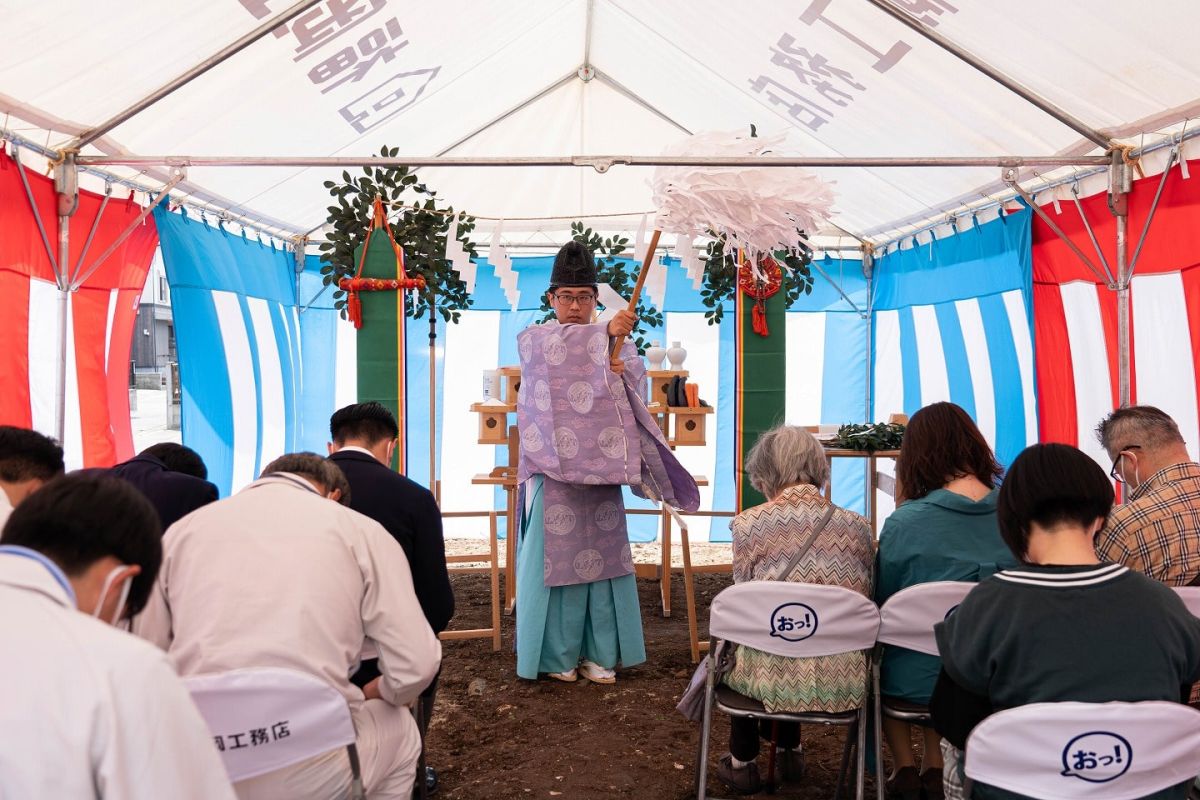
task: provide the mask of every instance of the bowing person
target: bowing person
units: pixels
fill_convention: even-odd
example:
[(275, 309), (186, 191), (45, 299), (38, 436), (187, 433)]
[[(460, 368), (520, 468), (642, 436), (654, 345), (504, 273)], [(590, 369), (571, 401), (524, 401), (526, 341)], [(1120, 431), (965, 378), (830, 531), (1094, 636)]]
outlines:
[(144, 800), (231, 800), (234, 796), (207, 727), (164, 653), (109, 624), (128, 618), (144, 606), (161, 562), (160, 528), (153, 507), (131, 487), (116, 478), (73, 474), (53, 481), (21, 503), (9, 519), (0, 538), (0, 633), (4, 656), (0, 660), (0, 797)]
[[(163, 538), (164, 565), (146, 611), (137, 618), (136, 632), (167, 650), (182, 676), (253, 667), (283, 667), (310, 673), (340, 690), (349, 705), (355, 725), (365, 787), (370, 798), (409, 798), (422, 742), (408, 707), (432, 681), (440, 662), (441, 647), (420, 610), (404, 554), (380, 524), (334, 501), (339, 477), (336, 466), (313, 454), (292, 454), (271, 462), (258, 480), (231, 497), (202, 508), (174, 525)], [(292, 766), (239, 782), (235, 787), (241, 800), (257, 798), (321, 799), (347, 795), (352, 778), (344, 748), (339, 748)], [(380, 676), (360, 689), (349, 681), (366, 638), (378, 649)]]

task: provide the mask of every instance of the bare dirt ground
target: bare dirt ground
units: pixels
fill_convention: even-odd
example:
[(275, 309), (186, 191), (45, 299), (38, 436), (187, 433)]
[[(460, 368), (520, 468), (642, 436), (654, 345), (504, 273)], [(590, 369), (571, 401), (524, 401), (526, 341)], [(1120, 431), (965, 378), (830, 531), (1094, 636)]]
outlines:
[[(694, 669), (689, 653), (682, 579), (673, 580), (673, 618), (662, 617), (657, 580), (638, 580), (648, 661), (621, 673), (615, 685), (522, 680), (516, 677), (512, 617), (504, 617), (502, 651), (493, 654), (488, 639), (445, 642), (443, 671), (427, 745), (428, 763), (440, 772), (440, 798), (667, 798), (675, 800), (693, 796), (699, 729), (674, 709)], [(794, 798), (832, 798), (846, 730), (806, 725), (802, 734), (808, 773), (802, 784), (780, 786), (776, 796)], [(489, 623), (488, 579), (483, 573), (453, 575), (458, 611), (452, 628), (481, 627)], [(729, 574), (701, 574), (695, 578), (701, 637), (707, 634), (707, 610), (715, 594), (732, 582)], [(714, 716), (710, 763), (710, 791), (729, 796), (716, 779), (716, 759), (728, 749), (728, 723), (720, 713)], [(712, 547), (705, 559), (728, 562), (728, 546)], [(765, 775), (765, 748), (759, 764)]]

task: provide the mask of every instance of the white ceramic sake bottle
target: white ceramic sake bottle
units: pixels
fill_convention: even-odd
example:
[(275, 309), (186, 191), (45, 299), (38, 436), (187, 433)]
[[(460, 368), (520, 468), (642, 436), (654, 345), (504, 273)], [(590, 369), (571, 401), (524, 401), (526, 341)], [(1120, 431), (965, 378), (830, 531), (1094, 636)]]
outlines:
[(657, 371), (661, 371), (664, 366), (664, 360), (667, 354), (667, 350), (661, 346), (660, 340), (653, 340), (650, 347), (645, 350), (645, 354), (650, 370)]
[(674, 341), (671, 348), (666, 351), (666, 355), (669, 361), (671, 371), (683, 371), (683, 363), (687, 356), (687, 350), (683, 348), (680, 341)]

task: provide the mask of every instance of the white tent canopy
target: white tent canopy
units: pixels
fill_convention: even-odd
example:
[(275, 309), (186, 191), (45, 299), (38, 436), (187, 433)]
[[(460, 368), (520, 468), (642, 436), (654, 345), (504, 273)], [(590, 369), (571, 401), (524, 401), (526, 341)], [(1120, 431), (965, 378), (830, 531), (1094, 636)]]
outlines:
[[(406, 156), (564, 156), (594, 154), (652, 156), (690, 132), (748, 129), (790, 133), (791, 154), (805, 156), (1033, 156), (1103, 154), (1102, 147), (877, 7), (878, 0), (762, 0), (733, 4), (704, 0), (542, 0), (417, 4), (388, 0), (324, 0), (83, 147), (80, 155), (229, 156), (368, 156), (387, 144)], [(1192, 0), (1149, 0), (1134, 7), (1111, 0), (1012, 0), (1002, 3), (956, 0), (889, 0), (930, 29), (1103, 136), (1136, 147), (1157, 143), (1200, 113), (1200, 67), (1192, 57), (1200, 7)], [(224, 0), (154, 4), (0, 1), (0, 110), (7, 130), (53, 151), (151, 94), (292, 5), (282, 0)], [(449, 202), (478, 216), (507, 219), (505, 230), (562, 229), (565, 225), (516, 218), (633, 214), (609, 225), (629, 229), (650, 206), (649, 167), (616, 166), (604, 174), (575, 167), (426, 168), (422, 176)], [(838, 228), (878, 242), (896, 239), (908, 225), (939, 218), (1003, 191), (999, 168), (856, 168), (818, 169), (838, 186)], [(289, 237), (321, 228), (329, 198), (321, 184), (342, 169), (257, 166), (193, 166), (173, 196), (223, 209)], [(1032, 186), (1073, 169), (1022, 171)], [(150, 167), (140, 179), (147, 186), (162, 185), (167, 170)], [(113, 166), (113, 174), (135, 178), (139, 169)]]

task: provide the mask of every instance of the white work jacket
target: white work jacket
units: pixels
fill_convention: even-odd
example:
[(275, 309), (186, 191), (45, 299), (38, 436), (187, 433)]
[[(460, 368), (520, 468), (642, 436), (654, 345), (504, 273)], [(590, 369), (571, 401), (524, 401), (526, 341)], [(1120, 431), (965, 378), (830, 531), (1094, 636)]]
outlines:
[(235, 796), (206, 726), (164, 654), (146, 642), (77, 611), (71, 586), (59, 568), (39, 552), (0, 546), (0, 797), (132, 800), (232, 800)]

